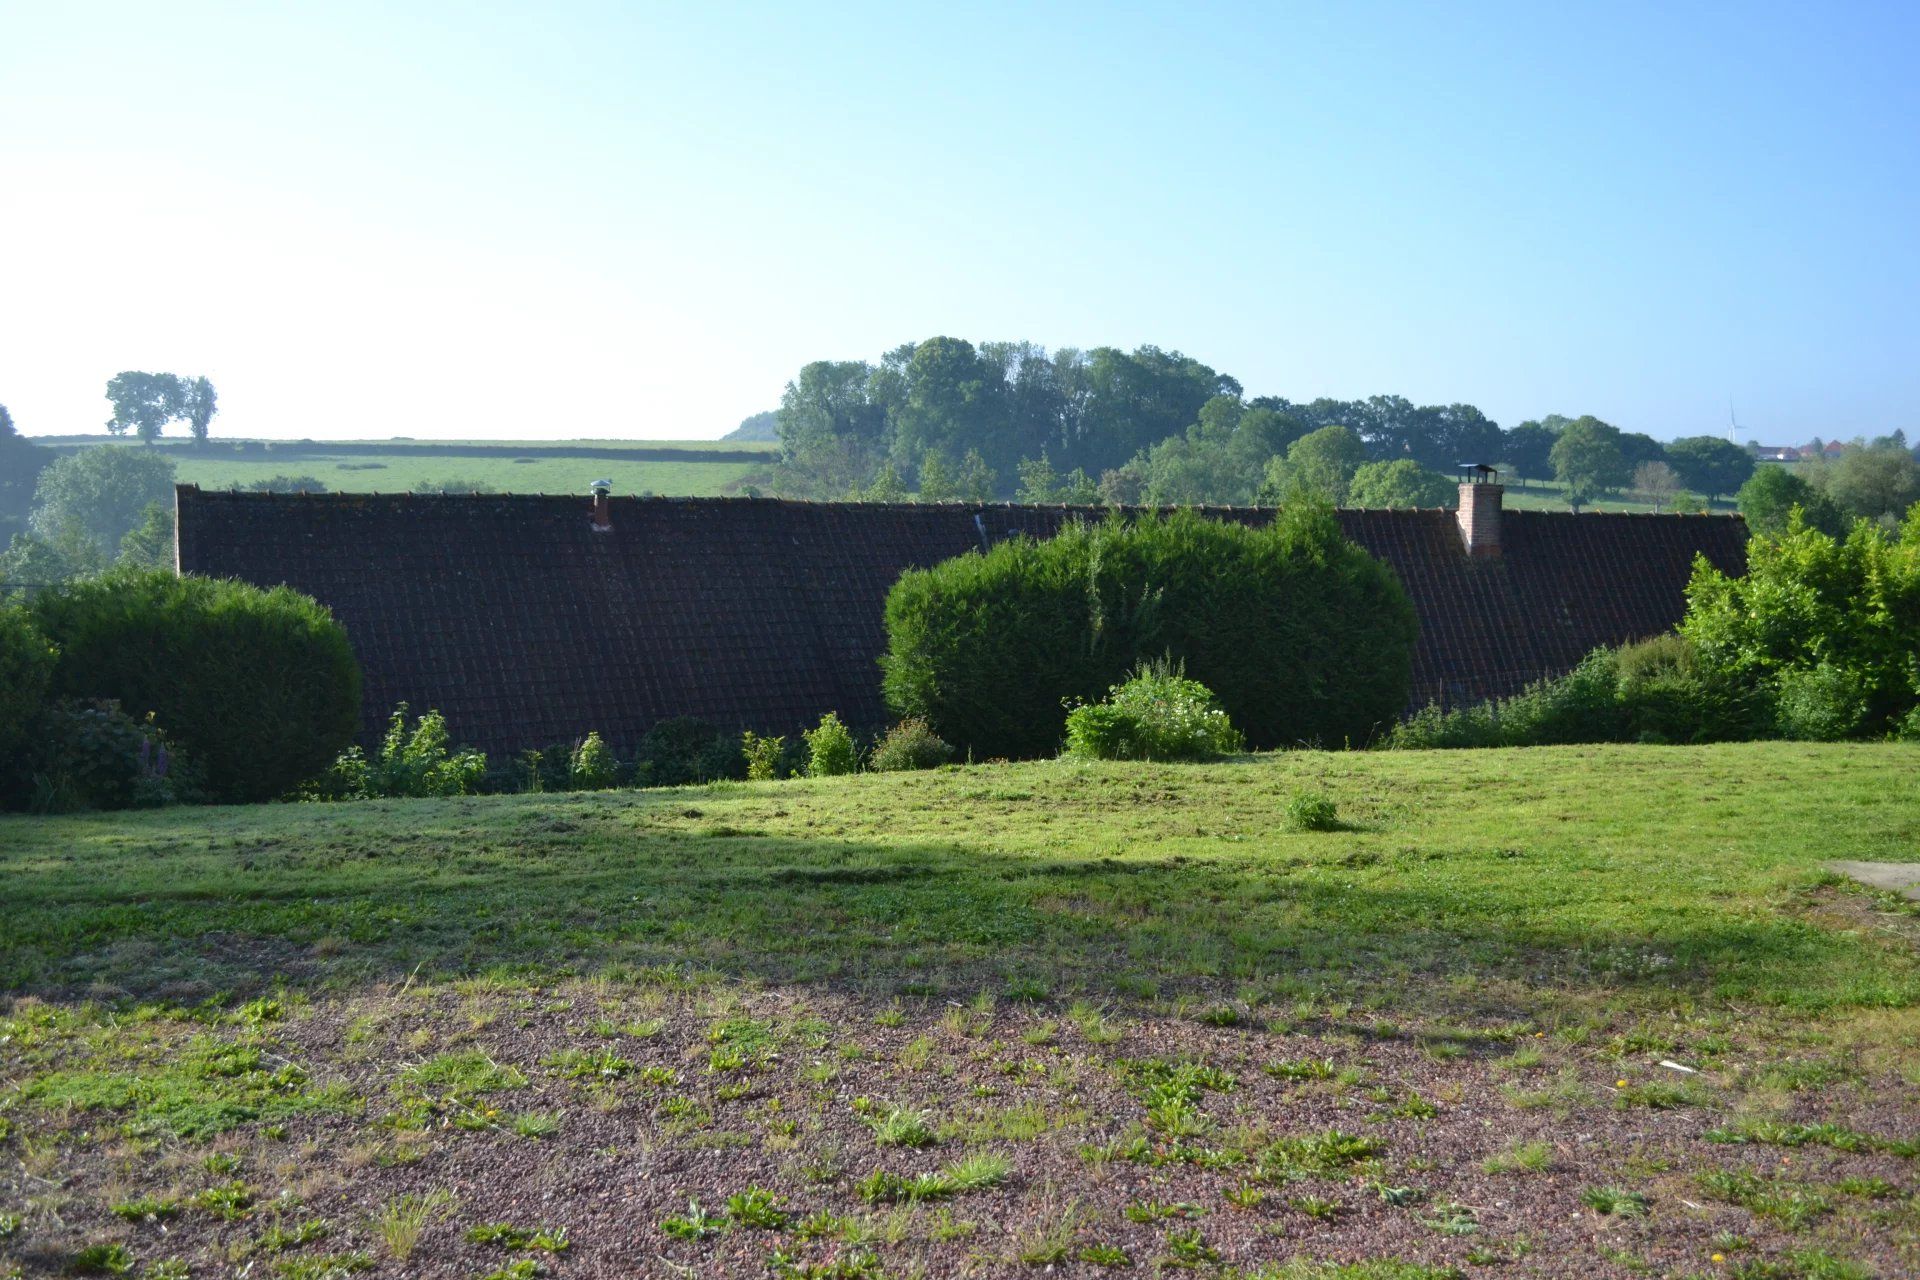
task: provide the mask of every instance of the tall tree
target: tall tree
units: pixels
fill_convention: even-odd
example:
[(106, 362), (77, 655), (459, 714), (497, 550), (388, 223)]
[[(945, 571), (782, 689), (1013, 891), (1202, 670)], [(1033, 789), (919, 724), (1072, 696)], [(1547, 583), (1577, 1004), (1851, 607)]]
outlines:
[(1411, 459), (1404, 458), (1388, 462), (1373, 462), (1362, 465), (1355, 471), (1347, 500), (1354, 506), (1366, 508), (1436, 508), (1454, 506), (1457, 499), (1457, 486)]
[(185, 386), (184, 408), (193, 438), (203, 444), (208, 439), (211, 421), (217, 411), (217, 396), (213, 385), (208, 378), (201, 376)]
[(142, 521), (147, 507), (159, 503), (171, 510), (175, 464), (161, 453), (115, 445), (101, 445), (68, 452), (45, 469), (37, 486), (31, 524), (36, 535), (54, 546), (77, 537), (87, 539), (106, 560), (116, 555), (125, 536)]
[(1713, 436), (1697, 436), (1676, 440), (1666, 447), (1667, 459), (1687, 486), (1711, 498), (1735, 493), (1754, 473), (1756, 462), (1747, 451), (1727, 440)]
[(1896, 447), (1852, 448), (1820, 472), (1826, 493), (1844, 509), (1853, 514), (1875, 520), (1899, 520), (1920, 498), (1920, 463), (1904, 449)]
[(1506, 433), (1502, 459), (1517, 479), (1546, 479), (1554, 475), (1551, 451), (1558, 438), (1558, 432), (1537, 421), (1526, 421)]
[(1735, 500), (1752, 533), (1776, 537), (1786, 530), (1791, 512), (1799, 508), (1807, 525), (1833, 536), (1844, 536), (1848, 520), (1838, 506), (1806, 480), (1783, 465), (1765, 463), (1740, 489)]
[(1261, 492), (1262, 502), (1287, 503), (1303, 495), (1339, 506), (1348, 503), (1351, 483), (1358, 468), (1368, 460), (1366, 447), (1356, 432), (1337, 424), (1308, 433), (1292, 443), (1284, 457), (1271, 460)]
[(1633, 479), (1633, 488), (1645, 499), (1653, 504), (1656, 513), (1660, 512), (1668, 501), (1683, 487), (1681, 478), (1668, 463), (1661, 461), (1647, 461), (1639, 464), (1635, 469)]
[(150, 442), (158, 437), (168, 423), (186, 415), (190, 388), (175, 374), (122, 371), (108, 381), (106, 395), (113, 407), (113, 415), (106, 425), (109, 433), (123, 436), (131, 427), (142, 440)]
[(1617, 429), (1587, 414), (1571, 423), (1561, 432), (1550, 454), (1557, 480), (1564, 486), (1567, 503), (1576, 512), (1606, 491), (1623, 487), (1630, 478), (1618, 441), (1620, 433)]

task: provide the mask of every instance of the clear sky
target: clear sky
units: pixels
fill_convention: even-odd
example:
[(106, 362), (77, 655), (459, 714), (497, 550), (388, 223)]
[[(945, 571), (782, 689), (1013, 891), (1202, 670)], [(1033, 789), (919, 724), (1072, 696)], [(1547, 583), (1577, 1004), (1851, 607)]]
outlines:
[(777, 398), (804, 361), (864, 357), (937, 333), (1074, 346), (1156, 344), (1193, 354), (1260, 393), (1472, 401), (1505, 425), (1549, 412), (1590, 413), (1660, 437), (1724, 430), (1730, 396), (1750, 433), (1771, 442), (1920, 426), (1920, 4), (828, 5), (90, 3), (0, 0), (0, 398), (30, 434), (99, 429), (105, 379), (124, 368), (207, 374), (222, 393), (216, 435), (712, 438)]

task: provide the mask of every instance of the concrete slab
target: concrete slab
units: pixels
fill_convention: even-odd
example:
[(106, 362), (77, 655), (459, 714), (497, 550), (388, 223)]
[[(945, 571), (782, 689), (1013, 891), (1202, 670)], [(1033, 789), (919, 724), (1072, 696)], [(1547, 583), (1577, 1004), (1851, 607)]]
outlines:
[(1899, 863), (1848, 861), (1833, 861), (1826, 864), (1828, 868), (1874, 888), (1896, 892), (1912, 900), (1920, 901), (1920, 863)]

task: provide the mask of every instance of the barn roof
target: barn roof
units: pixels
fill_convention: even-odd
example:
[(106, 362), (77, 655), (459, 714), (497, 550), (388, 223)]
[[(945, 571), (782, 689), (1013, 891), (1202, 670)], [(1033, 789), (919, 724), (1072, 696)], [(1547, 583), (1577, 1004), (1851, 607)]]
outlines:
[[(609, 530), (594, 530), (585, 497), (220, 493), (182, 485), (177, 494), (181, 571), (293, 587), (328, 605), (347, 628), (365, 672), (365, 731), (371, 740), (395, 703), (442, 710), (455, 739), (495, 753), (574, 740), (592, 728), (624, 750), (660, 719), (691, 715), (725, 726), (784, 732), (812, 723), (827, 709), (862, 727), (884, 723), (876, 660), (885, 644), (881, 605), (899, 573), (1024, 533), (1043, 537), (1099, 509), (1005, 505), (812, 503), (740, 498), (611, 498)], [(1346, 534), (1397, 571), (1421, 622), (1414, 666), (1414, 705), (1511, 693), (1531, 679), (1568, 670), (1591, 648), (1668, 631), (1684, 612), (1684, 590), (1696, 552), (1727, 572), (1744, 571), (1746, 531), (1738, 517), (1504, 511), (1501, 556), (1468, 557), (1452, 512), (1444, 510), (1340, 510)], [(1271, 510), (1214, 509), (1217, 517), (1262, 524)]]

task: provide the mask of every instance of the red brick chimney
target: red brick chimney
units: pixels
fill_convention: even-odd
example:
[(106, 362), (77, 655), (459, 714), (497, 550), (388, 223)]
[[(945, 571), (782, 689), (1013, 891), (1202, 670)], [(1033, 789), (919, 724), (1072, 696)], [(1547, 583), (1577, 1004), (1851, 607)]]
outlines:
[(595, 481), (591, 488), (593, 499), (591, 511), (592, 526), (595, 532), (607, 532), (611, 530), (610, 509), (610, 495), (611, 481)]
[(1497, 557), (1503, 552), (1501, 527), (1503, 486), (1497, 483), (1468, 479), (1459, 484), (1459, 499), (1456, 517), (1466, 552), (1471, 557)]

